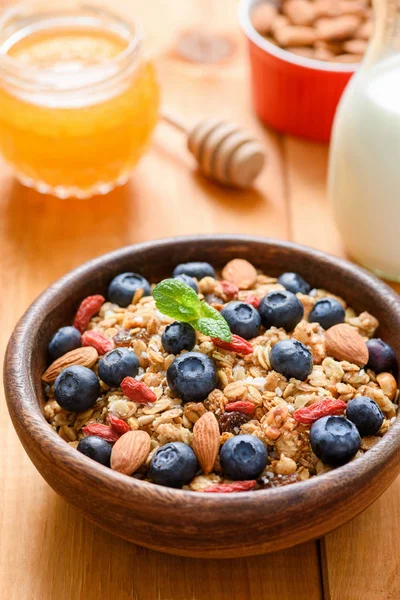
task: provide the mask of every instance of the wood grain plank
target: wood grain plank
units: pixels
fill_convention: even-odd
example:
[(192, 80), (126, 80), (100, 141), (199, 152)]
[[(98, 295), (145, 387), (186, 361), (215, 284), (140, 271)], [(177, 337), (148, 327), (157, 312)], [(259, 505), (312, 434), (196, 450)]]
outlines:
[[(284, 179), (285, 164), (278, 137), (262, 128), (251, 113), (248, 86), (244, 85), (243, 41), (236, 22), (236, 2), (232, 0), (217, 3), (203, 0), (174, 0), (171, 4), (157, 0), (150, 3), (125, 1), (125, 5), (141, 17), (149, 37), (149, 47), (156, 59), (165, 103), (190, 119), (209, 114), (220, 114), (235, 121), (260, 136), (266, 147), (268, 166), (260, 178), (254, 191), (242, 193), (225, 190), (197, 176), (181, 135), (161, 123), (157, 129), (151, 149), (139, 166), (129, 184), (107, 196), (84, 201), (60, 201), (26, 190), (13, 180), (7, 167), (0, 165), (0, 231), (2, 242), (0, 278), (3, 294), (0, 345), (1, 353), (18, 317), (37, 294), (56, 278), (85, 260), (128, 243), (172, 235), (207, 232), (240, 232), (287, 238), (289, 234)], [(319, 600), (321, 596), (317, 551), (314, 543), (264, 557), (219, 562), (170, 557), (133, 546), (102, 531), (83, 519), (56, 496), (35, 471), (16, 438), (2, 400), (0, 408), (0, 579), (4, 596), (10, 599), (59, 600), (106, 598), (144, 600), (256, 599)], [(229, 35), (236, 49), (231, 61), (223, 67), (192, 65), (176, 59), (174, 48), (181, 32), (192, 27), (206, 27), (210, 30)]]
[[(398, 558), (400, 554), (400, 542), (398, 534), (400, 523), (399, 497), (400, 493), (400, 477), (385, 493), (385, 494), (366, 511), (351, 522), (321, 540), (325, 599), (331, 600), (397, 600), (400, 596), (400, 576), (398, 572)], [(326, 177), (328, 150), (326, 146), (308, 143), (300, 140), (285, 139), (284, 146), (287, 163), (287, 179), (291, 227), (293, 241), (310, 245), (333, 254), (346, 256), (339, 234), (332, 220), (326, 197)], [(400, 284), (391, 286), (400, 293)]]

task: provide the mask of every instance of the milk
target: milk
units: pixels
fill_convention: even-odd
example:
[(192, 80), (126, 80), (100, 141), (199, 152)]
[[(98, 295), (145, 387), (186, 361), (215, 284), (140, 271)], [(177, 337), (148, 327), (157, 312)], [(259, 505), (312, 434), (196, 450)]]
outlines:
[(362, 69), (352, 79), (342, 98), (335, 120), (331, 145), (328, 190), (338, 227), (351, 257), (378, 274), (400, 282), (400, 54), (394, 53)]

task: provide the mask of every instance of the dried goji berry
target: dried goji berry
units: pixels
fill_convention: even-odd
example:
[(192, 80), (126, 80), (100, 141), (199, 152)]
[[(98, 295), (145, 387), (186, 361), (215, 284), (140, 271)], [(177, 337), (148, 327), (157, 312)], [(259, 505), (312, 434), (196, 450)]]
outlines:
[(223, 349), (245, 355), (251, 354), (254, 350), (252, 345), (246, 340), (238, 335), (232, 334), (231, 342), (226, 342), (217, 338), (211, 338), (214, 345)]
[(115, 431), (121, 435), (130, 431), (132, 431), (130, 427), (126, 422), (111, 414), (109, 414), (108, 417), (108, 421), (111, 426)]
[(228, 281), (223, 280), (219, 282), (223, 293), (224, 293), (227, 298), (228, 301), (234, 300), (238, 297), (239, 289), (235, 284)]
[(245, 401), (236, 401), (230, 403), (225, 407), (225, 411), (228, 412), (233, 412), (233, 411), (242, 413), (246, 415), (252, 415), (255, 409), (255, 405), (251, 402)]
[(248, 295), (245, 300), (246, 303), (251, 304), (254, 308), (258, 309), (260, 304), (260, 299), (254, 295)]
[(76, 313), (73, 325), (82, 333), (85, 331), (91, 319), (94, 315), (98, 313), (101, 307), (105, 301), (104, 297), (100, 295), (93, 295), (85, 298), (81, 303)]
[(132, 377), (125, 377), (121, 383), (121, 388), (123, 392), (128, 398), (137, 402), (144, 403), (154, 403), (157, 399), (156, 394), (147, 386), (143, 382)]
[(90, 330), (84, 332), (81, 339), (83, 346), (90, 346), (94, 347), (97, 351), (99, 355), (102, 355), (114, 348), (114, 344), (113, 341), (105, 337), (105, 335), (98, 331)]
[(208, 493), (223, 493), (240, 492), (249, 491), (253, 490), (256, 485), (256, 480), (249, 480), (247, 481), (238, 481), (230, 483), (221, 484), (217, 484), (208, 488), (204, 491)]
[(330, 398), (326, 398), (307, 407), (296, 410), (293, 414), (293, 418), (298, 422), (304, 424), (311, 424), (313, 423), (322, 417), (326, 416), (342, 414), (346, 408), (346, 403), (341, 400)]
[(91, 436), (97, 436), (111, 443), (115, 442), (120, 438), (120, 434), (110, 426), (102, 424), (96, 423), (90, 423), (81, 429), (86, 435)]

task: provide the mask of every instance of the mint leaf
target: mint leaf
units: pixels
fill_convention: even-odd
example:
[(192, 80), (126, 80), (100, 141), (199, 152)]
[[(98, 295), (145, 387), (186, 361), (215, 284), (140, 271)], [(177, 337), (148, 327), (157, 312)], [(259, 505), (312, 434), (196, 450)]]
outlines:
[(155, 300), (157, 309), (162, 313), (172, 318), (185, 322), (198, 319), (200, 315), (200, 311), (201, 303), (195, 291), (189, 286), (177, 279), (165, 279), (157, 285), (153, 291), (153, 296)]
[(227, 342), (231, 341), (231, 332), (228, 324), (218, 311), (206, 303), (201, 301), (200, 313), (200, 317), (194, 326), (200, 332), (211, 337), (218, 338)]
[(163, 314), (182, 322), (190, 323), (193, 327), (205, 335), (223, 340), (227, 342), (231, 341), (231, 333), (228, 324), (218, 311), (199, 299), (195, 291), (189, 286), (177, 279), (167, 279), (160, 282), (153, 291), (153, 296), (155, 300), (157, 309)]

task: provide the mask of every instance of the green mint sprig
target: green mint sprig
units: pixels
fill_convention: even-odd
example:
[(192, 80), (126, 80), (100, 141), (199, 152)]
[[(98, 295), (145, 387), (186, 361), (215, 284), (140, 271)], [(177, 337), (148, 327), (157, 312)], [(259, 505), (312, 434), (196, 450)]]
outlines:
[(205, 302), (200, 300), (194, 290), (180, 280), (171, 278), (162, 281), (157, 285), (153, 291), (153, 296), (155, 300), (157, 309), (163, 314), (179, 321), (188, 323), (194, 328), (205, 335), (209, 336), (213, 338), (218, 338), (226, 342), (231, 342), (232, 335), (228, 324), (218, 311)]

